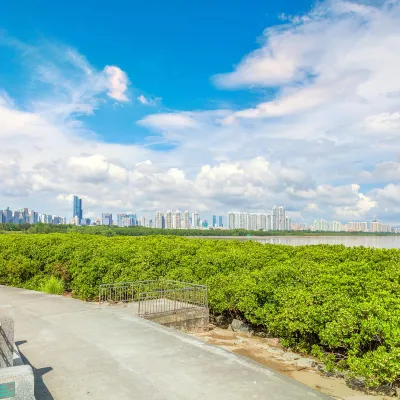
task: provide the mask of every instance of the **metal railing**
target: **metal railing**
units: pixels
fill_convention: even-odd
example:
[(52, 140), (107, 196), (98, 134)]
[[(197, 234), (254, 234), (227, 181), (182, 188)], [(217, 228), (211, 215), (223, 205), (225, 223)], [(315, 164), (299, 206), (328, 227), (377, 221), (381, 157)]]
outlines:
[(207, 287), (188, 287), (186, 288), (177, 288), (168, 290), (148, 292), (141, 293), (139, 296), (138, 316), (157, 315), (174, 312), (180, 310), (186, 310), (202, 308), (208, 308), (208, 300)]
[(124, 282), (109, 284), (102, 284), (99, 288), (99, 304), (107, 303), (111, 304), (120, 303), (137, 303), (137, 312), (139, 316), (146, 316), (166, 314), (175, 312), (179, 310), (185, 310), (197, 308), (208, 308), (208, 286), (171, 280), (148, 280), (146, 281)]

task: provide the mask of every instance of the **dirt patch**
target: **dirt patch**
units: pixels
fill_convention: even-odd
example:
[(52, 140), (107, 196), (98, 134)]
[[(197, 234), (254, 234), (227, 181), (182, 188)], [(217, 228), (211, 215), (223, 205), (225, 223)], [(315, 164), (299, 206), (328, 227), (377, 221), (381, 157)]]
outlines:
[(262, 338), (239, 333), (219, 328), (214, 328), (212, 330), (198, 334), (196, 336), (209, 343), (253, 360), (277, 372), (295, 379), (304, 384), (340, 400), (394, 400), (394, 398), (382, 395), (370, 395), (353, 389), (348, 386), (344, 379), (329, 377), (323, 375), (314, 368), (312, 368), (313, 360), (291, 352), (287, 352), (279, 343), (278, 339), (274, 338)]

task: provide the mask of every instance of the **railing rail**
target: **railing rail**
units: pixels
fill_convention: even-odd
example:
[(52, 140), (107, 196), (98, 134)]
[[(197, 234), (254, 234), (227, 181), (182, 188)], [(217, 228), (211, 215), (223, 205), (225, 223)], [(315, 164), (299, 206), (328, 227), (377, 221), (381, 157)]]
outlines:
[(171, 280), (148, 280), (144, 281), (124, 282), (118, 282), (110, 284), (102, 284), (99, 288), (99, 304), (110, 303), (138, 303), (138, 316), (146, 316), (157, 315), (175, 312), (179, 310), (185, 310), (195, 308), (208, 308), (208, 287), (204, 285), (200, 285), (191, 283)]

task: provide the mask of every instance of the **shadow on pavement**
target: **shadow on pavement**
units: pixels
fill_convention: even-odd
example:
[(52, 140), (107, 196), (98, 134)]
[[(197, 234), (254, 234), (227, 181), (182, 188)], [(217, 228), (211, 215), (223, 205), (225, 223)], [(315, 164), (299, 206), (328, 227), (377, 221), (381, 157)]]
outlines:
[(16, 344), (20, 353), (22, 360), (25, 365), (29, 365), (32, 367), (34, 376), (35, 384), (34, 392), (36, 400), (54, 400), (54, 398), (49, 391), (43, 380), (43, 375), (49, 372), (54, 368), (50, 367), (46, 367), (37, 369), (33, 366), (20, 350), (19, 346), (23, 344), (27, 343), (27, 341), (17, 341)]

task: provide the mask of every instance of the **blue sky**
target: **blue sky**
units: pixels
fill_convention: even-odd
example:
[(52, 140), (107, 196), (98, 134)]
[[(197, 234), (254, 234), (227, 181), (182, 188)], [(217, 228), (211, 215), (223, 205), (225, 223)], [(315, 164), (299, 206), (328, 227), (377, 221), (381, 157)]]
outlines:
[(400, 143), (397, 136), (400, 128), (400, 87), (397, 76), (400, 60), (395, 51), (400, 41), (400, 7), (398, 2), (298, 1), (275, 2), (207, 1), (198, 4), (186, 1), (142, 2), (115, 1), (109, 5), (92, 1), (77, 2), (31, 1), (8, 2), (0, 14), (0, 156), (0, 207), (32, 207), (40, 211), (70, 216), (70, 200), (73, 193), (82, 196), (87, 214), (93, 217), (104, 211), (133, 211), (150, 217), (158, 210), (176, 209), (198, 211), (209, 218), (212, 213), (224, 214), (228, 211), (267, 211), (275, 204), (286, 205), (294, 219), (301, 221), (322, 218), (345, 221), (377, 218), (396, 223), (400, 209)]
[[(215, 74), (230, 71), (235, 63), (239, 63), (243, 55), (257, 48), (257, 39), (266, 27), (282, 22), (279, 16), (283, 13), (292, 14), (308, 11), (312, 6), (311, 1), (297, 1), (274, 4), (255, 0), (250, 8), (247, 1), (206, 1), (199, 3), (184, 1), (167, 2), (163, 1), (142, 2), (118, 1), (111, 7), (98, 7), (98, 1), (73, 1), (66, 3), (50, 1), (23, 1), (10, 3), (1, 11), (0, 26), (10, 35), (25, 43), (51, 42), (71, 46), (86, 57), (93, 66), (100, 68), (111, 63), (122, 67), (133, 82), (132, 94), (163, 98), (157, 108), (161, 110), (205, 110), (218, 107), (230, 107), (239, 108), (256, 104), (265, 97), (267, 90), (219, 90), (209, 79)], [(132, 103), (116, 109), (98, 108), (95, 118), (88, 118), (84, 121), (106, 140), (113, 142), (140, 142), (147, 133), (133, 123), (148, 112), (148, 108)], [(30, 78), (18, 66), (20, 60), (14, 59), (14, 68), (10, 70), (10, 51), (0, 54), (0, 81), (9, 93), (19, 92), (19, 85)]]

